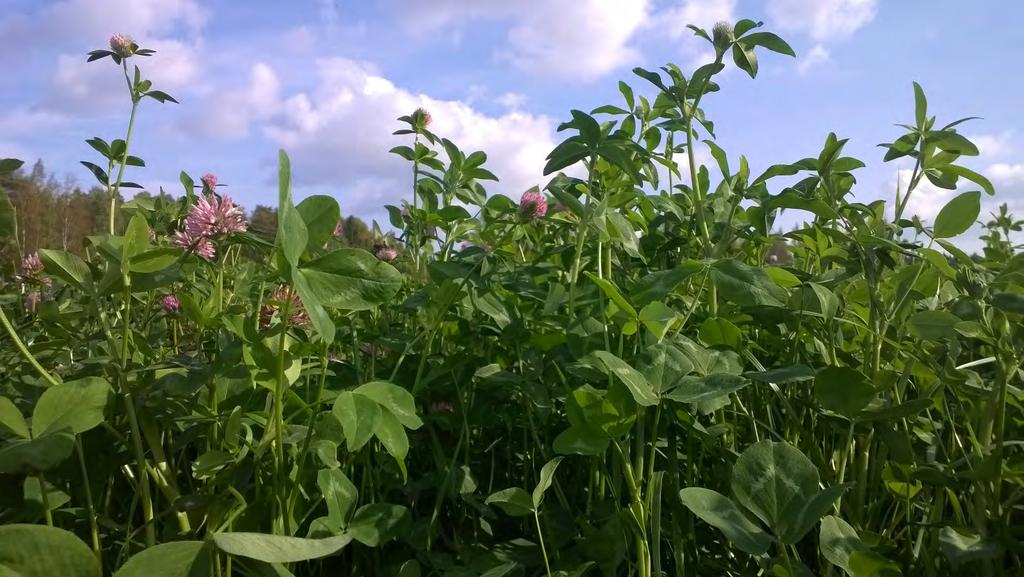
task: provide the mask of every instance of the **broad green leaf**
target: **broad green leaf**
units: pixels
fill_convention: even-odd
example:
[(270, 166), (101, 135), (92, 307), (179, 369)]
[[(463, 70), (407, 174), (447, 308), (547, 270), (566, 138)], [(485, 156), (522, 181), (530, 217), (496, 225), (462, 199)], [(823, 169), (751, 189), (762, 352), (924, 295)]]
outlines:
[(712, 264), (712, 278), (722, 298), (743, 306), (762, 306), (783, 307), (787, 298), (787, 292), (775, 283), (770, 276), (761, 269), (752, 267), (734, 259), (724, 259)]
[(641, 355), (638, 367), (653, 389), (659, 395), (676, 386), (680, 379), (693, 371), (694, 367), (689, 357), (672, 344), (660, 343), (646, 348)]
[(354, 539), (367, 546), (376, 547), (402, 534), (410, 520), (409, 512), (404, 506), (382, 503), (375, 503), (361, 507), (353, 516), (348, 531)]
[(976, 222), (980, 213), (980, 192), (974, 191), (961, 194), (948, 202), (940, 211), (935, 219), (932, 235), (936, 238), (951, 238), (964, 233)]
[(0, 447), (0, 473), (13, 474), (28, 473), (32, 471), (43, 471), (48, 470), (58, 465), (70, 456), (74, 447), (75, 436), (67, 431), (60, 431), (29, 440), (25, 439), (10, 441)]
[(340, 211), (337, 200), (332, 197), (323, 195), (314, 195), (304, 199), (296, 206), (296, 210), (302, 219), (306, 226), (308, 236), (307, 249), (314, 250), (323, 246), (329, 239), (333, 238), (333, 233), (340, 219)]
[(394, 415), (406, 428), (417, 429), (424, 423), (416, 413), (415, 400), (410, 392), (403, 388), (385, 381), (374, 381), (360, 386), (353, 390), (353, 393), (370, 398)]
[(701, 261), (690, 260), (671, 269), (654, 272), (642, 277), (630, 288), (629, 293), (633, 302), (640, 306), (645, 306), (651, 302), (663, 299), (684, 281), (692, 275), (703, 270), (705, 265)]
[(213, 534), (213, 541), (220, 550), (226, 553), (269, 563), (291, 563), (321, 558), (337, 553), (352, 541), (353, 536), (347, 533), (323, 539), (315, 539), (247, 532), (223, 532)]
[(744, 376), (752, 380), (765, 383), (771, 383), (780, 384), (810, 380), (814, 378), (816, 373), (813, 369), (804, 365), (791, 365), (791, 366), (776, 368), (761, 372), (744, 373)]
[(339, 469), (321, 469), (317, 475), (317, 485), (326, 503), (328, 510), (328, 517), (332, 525), (342, 529), (346, 528), (349, 517), (358, 501), (358, 490), (348, 477)]
[(35, 438), (59, 431), (69, 431), (74, 434), (82, 433), (102, 423), (104, 419), (104, 413), (110, 391), (109, 383), (101, 377), (89, 377), (79, 380), (53, 385), (42, 394), (35, 407), (32, 420), (32, 431)]
[(182, 253), (181, 249), (164, 247), (162, 248), (154, 248), (137, 254), (132, 257), (129, 268), (130, 272), (139, 273), (155, 273), (165, 270), (176, 262), (182, 257)]
[(539, 509), (543, 501), (545, 492), (552, 484), (555, 472), (564, 457), (555, 457), (545, 464), (542, 468), (537, 486), (533, 490), (532, 496), (533, 508)]
[(855, 552), (867, 550), (854, 529), (845, 521), (838, 517), (829, 515), (822, 518), (819, 531), (819, 547), (822, 554), (828, 561), (844, 570), (849, 575), (853, 575), (849, 562), (850, 555)]
[(638, 316), (636, 309), (628, 302), (616, 286), (610, 281), (603, 279), (592, 273), (588, 272), (583, 273), (594, 282), (605, 294), (609, 298), (624, 312), (632, 318), (636, 319)]
[(787, 443), (764, 440), (749, 446), (738, 458), (733, 468), (731, 484), (733, 492), (739, 503), (751, 511), (773, 530), (786, 525), (786, 515), (818, 492), (819, 473), (811, 461), (798, 449)]
[(506, 513), (511, 516), (525, 516), (533, 513), (535, 509), (531, 495), (521, 488), (517, 487), (512, 487), (491, 494), (485, 501), (486, 504), (496, 505)]
[(1024, 314), (1024, 296), (1016, 293), (1002, 292), (992, 295), (992, 306), (1005, 312), (1017, 314)]
[(302, 269), (296, 269), (292, 271), (293, 285), (305, 311), (310, 318), (311, 323), (324, 342), (328, 344), (332, 343), (335, 336), (336, 328), (318, 295), (313, 292), (309, 281)]
[(625, 385), (638, 405), (645, 406), (652, 406), (658, 404), (658, 398), (644, 376), (620, 358), (606, 351), (595, 351), (591, 354), (602, 362), (605, 368)]
[(819, 371), (815, 377), (814, 392), (819, 404), (824, 408), (847, 417), (852, 418), (873, 401), (877, 393), (874, 387), (863, 373), (855, 369), (839, 366), (830, 366)]
[(366, 396), (353, 394), (350, 390), (338, 394), (332, 411), (342, 425), (348, 449), (351, 453), (357, 451), (366, 444), (374, 434), (377, 428), (377, 421), (381, 418), (382, 412), (380, 406), (374, 401)]
[(6, 577), (101, 577), (101, 573), (99, 563), (88, 546), (74, 534), (61, 529), (40, 525), (11, 524), (0, 526), (0, 575)]
[(939, 541), (940, 547), (945, 555), (955, 567), (972, 561), (996, 559), (1002, 554), (1002, 550), (997, 541), (988, 539), (971, 532), (962, 532), (948, 526), (942, 528), (939, 534)]
[(688, 487), (680, 491), (680, 498), (684, 506), (704, 521), (722, 531), (730, 541), (743, 551), (753, 555), (760, 555), (767, 552), (772, 542), (771, 537), (746, 517), (732, 500), (712, 490), (698, 487)]
[(595, 428), (574, 425), (556, 436), (552, 444), (552, 448), (556, 453), (564, 455), (574, 454), (579, 455), (603, 455), (611, 443), (607, 433)]
[(761, 46), (767, 49), (781, 54), (795, 57), (796, 55), (792, 48), (782, 39), (776, 35), (770, 32), (755, 32), (742, 37), (742, 40), (745, 44), (753, 46)]
[(661, 301), (653, 301), (642, 308), (638, 316), (639, 320), (644, 326), (649, 331), (659, 340), (663, 338), (672, 327), (677, 318), (676, 312)]
[(682, 377), (677, 386), (665, 394), (666, 398), (683, 403), (698, 403), (735, 392), (749, 385), (750, 381), (739, 375), (720, 373), (714, 373), (703, 377), (693, 376)]
[(23, 497), (26, 504), (32, 504), (37, 510), (41, 512), (48, 508), (51, 511), (58, 509), (66, 504), (70, 501), (70, 496), (59, 488), (48, 482), (45, 483), (46, 497), (44, 500), (43, 491), (43, 484), (38, 476), (30, 476), (25, 478), (23, 485)]
[(115, 573), (113, 577), (213, 577), (211, 548), (207, 543), (200, 541), (179, 541), (159, 544), (144, 550), (133, 556)]
[(917, 312), (909, 318), (908, 324), (911, 334), (925, 340), (936, 341), (947, 339), (953, 340), (957, 338), (956, 325), (961, 322), (960, 318), (949, 312), (937, 310)]
[(121, 266), (123, 272), (130, 271), (131, 258), (143, 252), (148, 248), (149, 242), (149, 232), (150, 228), (144, 216), (138, 213), (131, 218), (125, 231), (121, 255), (122, 259)]
[(293, 204), (290, 185), (290, 161), (284, 150), (279, 150), (279, 191), (278, 224), (275, 246), (279, 249), (284, 260), (292, 268), (298, 267), (299, 260), (306, 248), (308, 240), (308, 231), (304, 221)]
[(393, 267), (361, 249), (340, 249), (302, 265), (300, 270), (308, 283), (310, 291), (324, 307), (355, 311), (372, 309), (393, 299), (402, 285), (403, 275)]
[(778, 529), (778, 536), (784, 543), (795, 544), (803, 538), (823, 516), (832, 510), (834, 502), (847, 490), (853, 485), (843, 484), (832, 486), (818, 492), (811, 498), (796, 502), (797, 506), (786, 515), (783, 523)]
[(900, 577), (902, 573), (898, 565), (875, 552), (870, 550), (852, 552), (849, 557), (849, 563), (852, 577)]
[(404, 478), (406, 471), (404, 461), (409, 449), (409, 441), (405, 429), (402, 424), (394, 414), (387, 410), (381, 410), (376, 420), (374, 434), (389, 453), (398, 463)]
[(740, 349), (742, 342), (742, 334), (739, 328), (726, 319), (719, 317), (708, 317), (701, 325), (699, 331), (700, 337), (704, 344), (710, 347), (721, 346), (734, 349)]
[(91, 273), (86, 263), (76, 255), (64, 251), (45, 249), (39, 249), (39, 256), (45, 267), (46, 272), (55, 275), (70, 285), (81, 290), (85, 290), (92, 287), (92, 280)]
[(28, 426), (21, 412), (9, 398), (0, 396), (0, 430), (7, 431), (19, 437), (26, 439), (30, 437)]

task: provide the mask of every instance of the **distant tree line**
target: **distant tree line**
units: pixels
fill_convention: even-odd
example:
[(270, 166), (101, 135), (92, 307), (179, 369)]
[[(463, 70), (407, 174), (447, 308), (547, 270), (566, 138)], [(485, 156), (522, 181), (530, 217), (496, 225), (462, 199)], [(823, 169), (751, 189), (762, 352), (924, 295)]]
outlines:
[[(0, 271), (9, 272), (22, 256), (43, 248), (61, 249), (84, 256), (87, 236), (107, 233), (110, 205), (106, 190), (97, 186), (85, 189), (71, 179), (60, 180), (47, 170), (40, 159), (29, 170), (24, 167), (12, 173), (0, 174), (0, 188), (7, 193), (15, 210), (17, 241), (0, 247)], [(339, 240), (350, 246), (372, 250), (374, 242), (372, 230), (359, 217), (349, 216), (343, 220)], [(272, 239), (276, 232), (277, 222), (277, 209), (259, 204), (247, 215), (250, 230), (256, 234)], [(121, 230), (127, 224), (119, 211), (116, 229)], [(135, 198), (152, 196), (147, 192), (139, 192)]]

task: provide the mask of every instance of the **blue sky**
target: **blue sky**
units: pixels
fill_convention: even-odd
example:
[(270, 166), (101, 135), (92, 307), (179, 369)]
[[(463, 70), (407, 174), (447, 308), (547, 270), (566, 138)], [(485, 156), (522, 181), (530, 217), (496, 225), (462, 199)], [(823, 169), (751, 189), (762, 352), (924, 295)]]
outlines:
[[(77, 162), (96, 159), (83, 140), (94, 135), (110, 139), (124, 135), (129, 105), (119, 70), (108, 60), (86, 64), (85, 52), (104, 47), (111, 32), (126, 33), (158, 55), (137, 61), (156, 86), (175, 96), (181, 104), (143, 104), (132, 149), (149, 163), (128, 176), (150, 188), (178, 192), (177, 172), (216, 173), (234, 198), (248, 207), (273, 203), (276, 149), (283, 146), (292, 155), (297, 197), (317, 193), (337, 196), (345, 213), (381, 219), (383, 206), (408, 195), (408, 168), (386, 151), (397, 143), (394, 118), (422, 105), (432, 111), (437, 131), (468, 150), (483, 149), (500, 181), (487, 189), (512, 196), (540, 183), (544, 156), (560, 138), (553, 130), (572, 108), (588, 109), (621, 101), (615, 83), (622, 78), (642, 91), (646, 82), (630, 74), (632, 66), (656, 67), (671, 61), (690, 71), (709, 54), (684, 27), (688, 21), (709, 27), (719, 19), (755, 18), (788, 40), (798, 53), (797, 59), (765, 53), (756, 81), (733, 68), (721, 79), (723, 90), (703, 102), (730, 157), (746, 154), (754, 170), (816, 154), (829, 130), (852, 140), (847, 150), (868, 163), (855, 190), (859, 199), (891, 198), (901, 164), (883, 164), (876, 144), (899, 136), (894, 123), (913, 119), (911, 81), (921, 82), (940, 121), (971, 115), (984, 117), (961, 130), (978, 141), (983, 153), (970, 164), (986, 173), (999, 188), (997, 200), (1024, 212), (1024, 124), (1018, 108), (1024, 84), (1019, 63), (1024, 54), (1017, 25), (1024, 20), (1024, 1), (992, 0), (968, 4), (952, 0), (451, 0), (324, 1), (292, 2), (210, 0), (0, 0), (0, 155), (42, 160), (52, 169), (89, 184), (91, 177)], [(953, 193), (924, 186), (910, 205), (915, 213), (931, 218)]]

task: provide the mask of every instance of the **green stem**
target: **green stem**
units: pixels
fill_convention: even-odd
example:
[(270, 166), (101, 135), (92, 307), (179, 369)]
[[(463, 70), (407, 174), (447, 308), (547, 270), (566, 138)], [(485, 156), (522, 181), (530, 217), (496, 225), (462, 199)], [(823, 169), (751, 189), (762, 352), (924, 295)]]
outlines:
[(40, 493), (44, 511), (44, 516), (47, 526), (52, 527), (54, 526), (52, 516), (49, 500), (46, 481), (43, 472), (39, 471), (37, 474), (37, 478), (40, 486)]
[(102, 574), (102, 547), (98, 527), (97, 516), (94, 505), (82, 442), (80, 438), (76, 438), (75, 447), (82, 475), (82, 480), (86, 503), (87, 513), (89, 517), (92, 549), (100, 565)]
[(1, 307), (0, 308), (0, 322), (14, 343), (20, 353), (32, 366), (51, 386), (61, 383), (45, 369), (41, 365), (20, 338), (16, 331)]
[(535, 509), (533, 512), (539, 540), (546, 569), (548, 577), (552, 577), (552, 573), (549, 562), (545, 544), (537, 510)]
[(125, 141), (125, 150), (120, 162), (117, 178), (114, 185), (110, 190), (109, 234), (115, 234), (115, 219), (116, 203), (119, 193), (120, 187), (127, 164), (127, 160), (136, 114), (140, 99), (136, 94), (131, 82), (128, 77), (127, 68), (127, 62), (125, 59), (122, 64), (132, 99), (132, 106)]

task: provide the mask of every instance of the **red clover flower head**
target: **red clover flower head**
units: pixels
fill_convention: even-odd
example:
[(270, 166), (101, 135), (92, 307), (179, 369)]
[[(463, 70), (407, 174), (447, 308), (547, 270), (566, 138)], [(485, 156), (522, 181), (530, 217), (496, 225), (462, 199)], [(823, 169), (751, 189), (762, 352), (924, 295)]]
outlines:
[(300, 327), (309, 325), (311, 321), (303, 306), (298, 294), (290, 290), (288, 286), (281, 285), (276, 288), (267, 298), (260, 310), (260, 326), (264, 328), (269, 327), (274, 314), (282, 310), (284, 305), (288, 304), (288, 314), (287, 323), (292, 326)]
[(177, 297), (170, 295), (166, 295), (161, 300), (161, 306), (164, 311), (168, 313), (177, 313), (180, 308), (180, 303)]
[(42, 275), (44, 267), (37, 252), (34, 252), (25, 256), (21, 261), (17, 276), (17, 280), (23, 283), (40, 285), (49, 287), (52, 280)]
[(429, 126), (432, 121), (432, 117), (429, 111), (422, 107), (418, 108), (416, 112), (418, 116), (422, 118), (422, 127), (425, 128)]
[(177, 246), (188, 249), (208, 259), (212, 259), (215, 253), (215, 249), (211, 239), (216, 236), (245, 232), (247, 227), (243, 212), (228, 196), (218, 197), (208, 193), (198, 199), (186, 218), (183, 229), (176, 232), (174, 241)]
[(215, 246), (209, 238), (203, 237), (194, 238), (183, 230), (175, 231), (174, 240), (174, 245), (192, 252), (211, 261), (215, 256)]
[(342, 239), (344, 235), (343, 222), (339, 219), (334, 229), (333, 234), (334, 239)]
[(218, 183), (218, 179), (216, 175), (211, 173), (208, 173), (201, 177), (201, 181), (203, 185), (204, 192), (208, 193), (212, 193), (215, 189)]
[(111, 36), (109, 42), (111, 51), (118, 55), (119, 57), (124, 58), (131, 56), (134, 52), (133, 46), (134, 44), (133, 39), (129, 36), (118, 33)]
[(521, 198), (520, 205), (520, 215), (531, 219), (543, 217), (546, 213), (548, 208), (547, 202), (542, 194), (534, 190), (531, 190), (524, 193)]
[(390, 263), (396, 260), (399, 254), (399, 252), (397, 248), (384, 244), (377, 244), (374, 249), (374, 254), (379, 260)]

